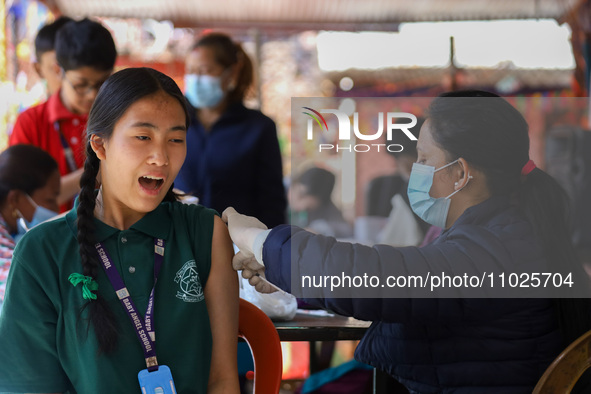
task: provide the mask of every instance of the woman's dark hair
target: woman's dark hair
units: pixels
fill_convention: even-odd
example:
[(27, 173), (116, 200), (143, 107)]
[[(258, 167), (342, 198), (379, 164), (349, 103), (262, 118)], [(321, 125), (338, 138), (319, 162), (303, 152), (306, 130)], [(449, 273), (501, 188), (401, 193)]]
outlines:
[(58, 170), (58, 165), (51, 155), (42, 149), (32, 145), (19, 144), (9, 147), (0, 154), (0, 205), (5, 203), (8, 193), (12, 190), (20, 190), (30, 195), (36, 190), (45, 186), (48, 180), (53, 173)]
[(252, 61), (239, 43), (235, 43), (228, 35), (216, 32), (201, 36), (193, 46), (192, 50), (203, 47), (212, 49), (216, 62), (221, 65), (226, 69), (235, 65), (240, 68), (235, 87), (229, 91), (227, 96), (228, 102), (242, 102), (249, 92), (254, 80), (254, 71)]
[[(92, 136), (96, 135), (107, 141), (111, 136), (116, 123), (124, 114), (131, 105), (141, 99), (159, 92), (164, 92), (178, 100), (185, 113), (185, 121), (187, 128), (189, 124), (189, 118), (184, 97), (176, 83), (169, 77), (158, 71), (148, 68), (128, 68), (114, 74), (102, 85), (90, 111), (86, 128), (86, 159), (80, 183), (81, 188), (77, 213), (79, 251), (84, 275), (96, 278), (100, 265), (94, 243), (94, 212), (96, 204), (96, 182), (100, 161), (91, 147), (90, 142)], [(118, 334), (116, 322), (113, 314), (99, 293), (96, 300), (90, 301), (83, 308), (89, 307), (89, 319), (95, 329), (100, 351), (109, 352), (116, 348)], [(169, 201), (175, 201), (176, 197), (171, 187), (164, 200)]]
[[(569, 200), (566, 193), (555, 179), (539, 168), (534, 168), (528, 175), (522, 175), (522, 170), (529, 160), (529, 146), (528, 125), (521, 113), (504, 99), (492, 93), (481, 91), (459, 91), (443, 94), (432, 101), (427, 114), (434, 140), (446, 153), (448, 162), (462, 157), (485, 175), (490, 194), (510, 196), (530, 223), (544, 250), (547, 260), (553, 271), (562, 273), (564, 278), (570, 272), (574, 280), (586, 283), (578, 289), (589, 290), (588, 277), (578, 259), (570, 238), (569, 223)], [(564, 339), (568, 344), (591, 328), (591, 305), (588, 298), (555, 298), (555, 302)], [(588, 297), (587, 292), (574, 294), (579, 297)]]

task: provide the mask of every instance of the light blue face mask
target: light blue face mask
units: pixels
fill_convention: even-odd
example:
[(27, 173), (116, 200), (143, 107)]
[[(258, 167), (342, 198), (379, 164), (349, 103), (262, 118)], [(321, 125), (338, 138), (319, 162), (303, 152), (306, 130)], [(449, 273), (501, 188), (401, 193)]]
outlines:
[(35, 211), (32, 219), (30, 222), (25, 219), (21, 212), (17, 208), (16, 213), (20, 216), (17, 222), (17, 234), (13, 236), (16, 244), (28, 230), (43, 222), (44, 222), (58, 215), (58, 213), (38, 205), (31, 197), (27, 195), (27, 198), (35, 208)]
[(437, 169), (432, 166), (414, 163), (412, 168), (407, 191), (411, 208), (421, 219), (430, 224), (441, 228), (445, 228), (446, 223), (452, 196), (462, 190), (468, 183), (472, 176), (468, 175), (468, 182), (461, 188), (455, 191), (448, 196), (443, 198), (432, 198), (429, 193), (432, 186), (435, 172), (439, 171), (459, 161), (455, 160)]
[(196, 108), (209, 108), (217, 106), (224, 97), (224, 92), (221, 86), (221, 77), (216, 77), (207, 75), (187, 74), (184, 76), (185, 90), (185, 94), (190, 103)]

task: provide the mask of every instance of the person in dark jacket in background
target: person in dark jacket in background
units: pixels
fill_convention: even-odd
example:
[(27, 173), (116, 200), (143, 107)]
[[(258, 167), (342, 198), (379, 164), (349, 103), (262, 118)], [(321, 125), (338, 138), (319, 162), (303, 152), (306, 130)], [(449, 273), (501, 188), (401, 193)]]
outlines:
[[(241, 215), (229, 207), (222, 215), (239, 250), (232, 263), (259, 291), (270, 292), (271, 288), (263, 278), (287, 291), (299, 293), (301, 274), (334, 275), (339, 271), (350, 276), (379, 271), (383, 275), (424, 275), (444, 272), (450, 275), (514, 272), (537, 273), (550, 272), (571, 278), (576, 286), (539, 297), (529, 297), (534, 289), (490, 289), (490, 297), (422, 298), (355, 298), (360, 292), (350, 288), (350, 298), (336, 298), (330, 287), (314, 289), (312, 302), (341, 314), (374, 322), (356, 349), (356, 359), (386, 371), (413, 393), (530, 393), (549, 364), (568, 344), (590, 328), (588, 279), (575, 257), (567, 229), (567, 196), (555, 181), (529, 159), (528, 125), (522, 115), (502, 98), (486, 92), (465, 91), (446, 94), (432, 101), (418, 141), (418, 157), (411, 174), (408, 193), (412, 209), (426, 222), (444, 228), (443, 234), (428, 246), (398, 248), (382, 245), (372, 247), (344, 243), (288, 226), (280, 226), (268, 231), (256, 218)], [(373, 294), (391, 294), (379, 286)], [(517, 297), (506, 300), (507, 293)]]
[(304, 171), (293, 179), (290, 188), (289, 203), (292, 214), (292, 224), (303, 227), (312, 232), (320, 234), (333, 236), (339, 238), (353, 237), (353, 227), (345, 220), (341, 211), (333, 202), (331, 197), (336, 182), (336, 178), (335, 174), (328, 170), (323, 168), (313, 166)]
[(191, 124), (187, 134), (187, 158), (175, 181), (175, 188), (198, 197), (201, 204), (221, 212), (229, 206), (233, 206), (246, 214), (255, 216), (268, 226), (272, 227), (286, 222), (287, 199), (283, 183), (282, 162), (275, 124), (272, 120), (259, 111), (246, 108), (243, 102), (253, 82), (253, 65), (239, 43), (234, 43), (229, 36), (221, 33), (209, 33), (199, 39), (186, 59), (185, 94), (191, 105)]

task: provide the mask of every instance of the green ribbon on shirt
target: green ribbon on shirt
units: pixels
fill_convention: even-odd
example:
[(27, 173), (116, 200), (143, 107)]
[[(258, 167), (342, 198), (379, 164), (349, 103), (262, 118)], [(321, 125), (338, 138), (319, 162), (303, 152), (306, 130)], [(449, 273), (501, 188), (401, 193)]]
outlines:
[(92, 292), (98, 290), (98, 283), (91, 277), (87, 276), (77, 273), (72, 273), (68, 279), (72, 284), (72, 285), (76, 286), (80, 283), (82, 283), (82, 294), (84, 299), (89, 300), (96, 300), (98, 296)]

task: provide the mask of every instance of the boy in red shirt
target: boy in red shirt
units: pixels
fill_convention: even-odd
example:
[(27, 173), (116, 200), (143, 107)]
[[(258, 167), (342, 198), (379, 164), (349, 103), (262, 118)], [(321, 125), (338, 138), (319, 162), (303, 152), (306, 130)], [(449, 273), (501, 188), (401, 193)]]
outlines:
[(79, 183), (85, 158), (84, 149), (84, 132), (88, 114), (100, 87), (113, 71), (117, 53), (113, 39), (109, 31), (99, 23), (86, 18), (82, 20), (69, 22), (59, 29), (56, 38), (55, 47), (57, 61), (62, 70), (61, 88), (45, 102), (30, 108), (19, 115), (9, 139), (9, 145), (22, 143), (35, 145), (49, 152), (58, 163), (61, 176), (60, 208), (62, 212), (71, 208), (73, 199), (79, 190)]

